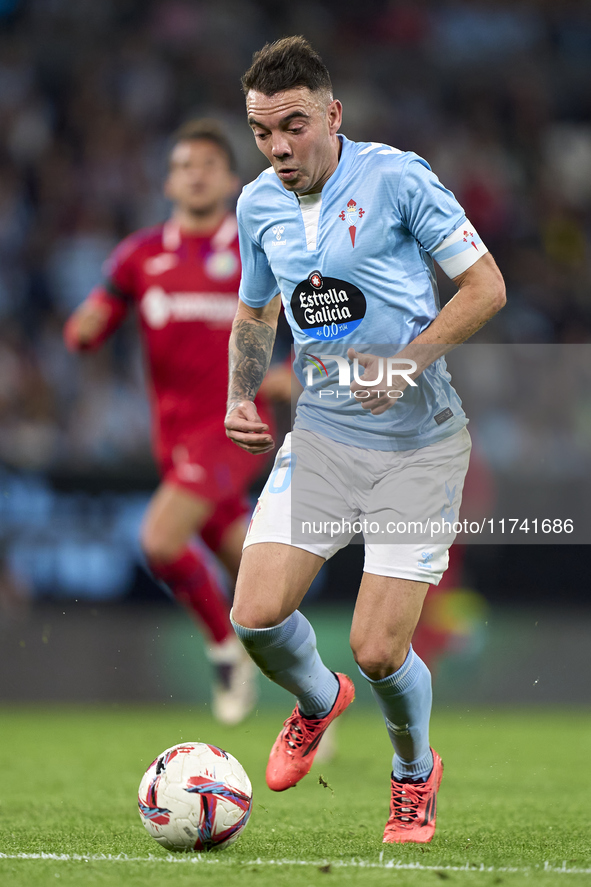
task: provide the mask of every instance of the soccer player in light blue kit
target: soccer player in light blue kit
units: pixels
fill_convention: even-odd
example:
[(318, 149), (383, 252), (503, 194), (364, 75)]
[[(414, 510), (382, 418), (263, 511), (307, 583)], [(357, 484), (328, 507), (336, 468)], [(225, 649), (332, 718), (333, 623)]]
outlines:
[[(238, 207), (243, 276), (230, 345), (230, 387), (226, 427), (228, 436), (251, 453), (265, 452), (274, 445), (252, 402), (269, 364), (281, 301), (296, 342), (296, 372), (304, 387), (293, 431), (278, 454), (275, 467), (257, 505), (245, 543), (232, 614), (236, 634), (265, 675), (295, 695), (298, 703), (274, 743), (267, 769), (267, 784), (278, 792), (293, 786), (308, 772), (324, 730), (355, 698), (351, 679), (328, 669), (318, 654), (313, 627), (297, 609), (323, 562), (352, 539), (356, 520), (364, 520), (365, 562), (349, 638), (356, 662), (380, 706), (394, 750), (390, 810), (383, 841), (389, 843), (430, 842), (435, 828), (436, 796), (442, 776), (441, 758), (429, 745), (431, 683), (429, 671), (412, 649), (411, 640), (429, 583), (440, 582), (454, 535), (383, 540), (384, 526), (397, 528), (419, 517), (422, 524), (457, 517), (470, 446), (465, 417), (445, 367), (443, 354), (472, 335), (504, 305), (503, 277), (453, 195), (443, 187), (422, 158), (381, 144), (352, 142), (338, 134), (343, 107), (332, 95), (330, 76), (319, 56), (302, 37), (289, 37), (260, 49), (243, 79), (249, 124), (271, 167), (244, 189)], [(458, 286), (457, 295), (439, 310), (433, 258)]]

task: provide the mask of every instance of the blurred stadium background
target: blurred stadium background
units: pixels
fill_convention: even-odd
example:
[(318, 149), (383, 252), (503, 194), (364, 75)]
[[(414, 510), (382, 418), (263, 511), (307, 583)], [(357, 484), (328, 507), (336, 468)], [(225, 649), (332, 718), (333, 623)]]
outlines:
[[(570, 349), (587, 373), (591, 362), (591, 6), (583, 0), (497, 0), (374, 0), (280, 4), (266, 0), (0, 0), (0, 671), (1, 700), (205, 702), (208, 694), (198, 633), (144, 572), (136, 539), (140, 518), (157, 478), (150, 458), (148, 413), (134, 328), (127, 325), (105, 351), (82, 359), (66, 353), (60, 336), (64, 320), (101, 276), (101, 263), (121, 236), (166, 217), (168, 209), (161, 193), (169, 132), (189, 116), (216, 116), (226, 124), (237, 146), (244, 182), (264, 168), (245, 121), (239, 77), (263, 42), (301, 32), (321, 51), (345, 110), (343, 130), (349, 138), (378, 140), (420, 153), (458, 197), (506, 276), (509, 305), (479, 336), (483, 344), (510, 343)], [(431, 616), (438, 627), (448, 622), (453, 642), (438, 670), (439, 703), (589, 702), (589, 609), (586, 546), (548, 544), (536, 545), (469, 545), (460, 593), (447, 611)], [(582, 489), (590, 476), (591, 402), (588, 387), (568, 403), (545, 438), (544, 456), (531, 459), (534, 435), (519, 435), (518, 416), (501, 410), (502, 392), (490, 384), (475, 406), (494, 446), (485, 453), (494, 482), (514, 488), (526, 474), (530, 491), (550, 474), (555, 483)], [(347, 628), (361, 566), (358, 546), (327, 565), (312, 597), (321, 641), (335, 668), (348, 667)], [(537, 413), (552, 412), (562, 397), (550, 373)], [(450, 284), (441, 279), (442, 297), (451, 296)], [(498, 378), (494, 360), (483, 377)]]

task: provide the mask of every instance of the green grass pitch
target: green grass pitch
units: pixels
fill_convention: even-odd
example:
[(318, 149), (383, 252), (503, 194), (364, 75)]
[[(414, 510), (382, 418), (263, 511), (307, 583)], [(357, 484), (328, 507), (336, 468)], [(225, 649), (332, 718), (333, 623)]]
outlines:
[[(439, 798), (438, 829), (431, 845), (382, 846), (381, 837), (388, 810), (389, 743), (377, 710), (357, 703), (338, 723), (339, 754), (331, 764), (315, 765), (310, 775), (293, 790), (275, 795), (264, 786), (264, 771), (268, 751), (286, 712), (262, 710), (237, 729), (219, 727), (202, 710), (170, 706), (69, 709), (7, 707), (0, 709), (0, 733), (3, 756), (0, 784), (0, 883), (3, 887), (47, 885), (204, 885), (218, 887), (338, 885), (434, 885), (444, 880), (456, 885), (574, 885), (591, 884), (591, 786), (589, 762), (591, 715), (581, 711), (541, 710), (501, 711), (435, 711), (431, 739), (445, 761), (445, 773)], [(160, 848), (141, 827), (136, 805), (137, 788), (144, 769), (163, 748), (187, 740), (202, 740), (225, 747), (243, 763), (254, 785), (254, 805), (250, 823), (236, 845), (223, 851), (202, 856), (172, 855)]]

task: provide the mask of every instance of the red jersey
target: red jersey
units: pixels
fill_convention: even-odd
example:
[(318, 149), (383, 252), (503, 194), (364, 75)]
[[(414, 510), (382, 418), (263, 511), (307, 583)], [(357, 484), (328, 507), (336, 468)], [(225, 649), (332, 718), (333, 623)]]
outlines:
[(179, 434), (205, 426), (223, 426), (228, 382), (228, 344), (232, 323), (238, 304), (238, 291), (241, 271), (236, 217), (229, 213), (214, 233), (206, 235), (183, 232), (172, 219), (161, 226), (142, 230), (126, 238), (115, 250), (106, 263), (109, 290), (127, 301), (136, 304), (151, 381), (153, 412), (159, 452), (170, 447)]

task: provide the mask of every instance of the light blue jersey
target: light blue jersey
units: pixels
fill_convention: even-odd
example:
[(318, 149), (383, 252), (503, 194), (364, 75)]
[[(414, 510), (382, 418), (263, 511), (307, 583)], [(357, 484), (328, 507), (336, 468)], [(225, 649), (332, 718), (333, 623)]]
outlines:
[(433, 262), (434, 257), (451, 278), (462, 273), (487, 251), (452, 193), (443, 187), (426, 162), (416, 155), (377, 143), (355, 143), (339, 135), (342, 145), (338, 166), (319, 194), (302, 197), (286, 190), (271, 168), (244, 188), (237, 207), (243, 273), (239, 296), (249, 306), (262, 307), (280, 292), (296, 346), (295, 372), (305, 389), (298, 402), (295, 427), (313, 431), (342, 443), (379, 450), (404, 450), (424, 447), (457, 432), (467, 421), (442, 357), (429, 366), (385, 414), (371, 415), (349, 391), (345, 362), (348, 347), (386, 357), (393, 356), (427, 327), (440, 311)]

